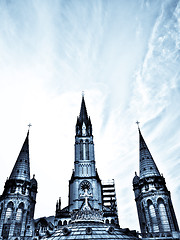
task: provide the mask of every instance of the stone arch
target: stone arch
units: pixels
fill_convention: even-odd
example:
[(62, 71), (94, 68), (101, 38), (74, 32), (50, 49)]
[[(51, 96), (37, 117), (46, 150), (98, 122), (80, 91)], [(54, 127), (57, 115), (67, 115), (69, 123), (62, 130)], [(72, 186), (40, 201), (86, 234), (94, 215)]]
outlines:
[(21, 222), (23, 217), (24, 205), (24, 204), (25, 203), (21, 202), (18, 207), (17, 209), (16, 218), (16, 222)]
[(11, 221), (13, 213), (14, 207), (14, 205), (12, 201), (10, 201), (7, 205), (5, 216), (5, 221), (3, 222), (7, 223)]
[(16, 217), (15, 221), (16, 219), (14, 230), (14, 236), (19, 236), (21, 235), (21, 231), (23, 219), (24, 209), (24, 204), (22, 201), (18, 206), (16, 213)]
[(115, 224), (115, 220), (113, 219), (111, 219), (111, 224)]
[(147, 202), (149, 214), (151, 224), (152, 232), (159, 232), (159, 227), (157, 222), (157, 218), (155, 210), (155, 208), (152, 201), (149, 199), (148, 198)]
[(83, 160), (83, 140), (81, 138), (80, 143), (80, 160)]
[(160, 216), (161, 226), (164, 232), (169, 232), (171, 230), (170, 227), (168, 218), (166, 209), (164, 201), (162, 198), (158, 198), (157, 202), (158, 206), (159, 216)]
[(109, 224), (109, 219), (106, 219), (105, 222), (107, 224)]
[(85, 144), (85, 150), (86, 156), (86, 160), (89, 160), (89, 141), (90, 140), (86, 139)]
[(58, 222), (58, 226), (62, 226), (62, 221), (60, 219)]

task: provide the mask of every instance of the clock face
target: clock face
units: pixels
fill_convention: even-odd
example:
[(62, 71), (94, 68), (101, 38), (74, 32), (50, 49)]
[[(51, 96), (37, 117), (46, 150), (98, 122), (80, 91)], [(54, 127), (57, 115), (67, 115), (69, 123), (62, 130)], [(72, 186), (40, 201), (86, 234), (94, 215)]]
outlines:
[(85, 189), (90, 190), (90, 182), (86, 180), (82, 182), (81, 185), (81, 190), (85, 191)]

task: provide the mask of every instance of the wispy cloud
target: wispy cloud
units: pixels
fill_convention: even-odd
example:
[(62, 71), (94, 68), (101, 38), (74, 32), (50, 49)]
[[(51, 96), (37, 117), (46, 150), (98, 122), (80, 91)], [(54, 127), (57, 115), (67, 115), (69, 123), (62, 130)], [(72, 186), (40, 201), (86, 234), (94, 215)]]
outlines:
[[(0, 143), (2, 147), (0, 153), (1, 161), (5, 160), (0, 178), (1, 186), (10, 172), (25, 136), (26, 126), (30, 121), (33, 125), (30, 137), (31, 165), (31, 173), (35, 172), (39, 185), (36, 210), (36, 217), (54, 214), (57, 197), (62, 196), (62, 206), (67, 205), (68, 183), (73, 166), (74, 127), (80, 106), (81, 96), (81, 91), (84, 90), (88, 111), (92, 119), (97, 167), (101, 178), (115, 178), (121, 227), (138, 228), (136, 209), (131, 185), (134, 172), (138, 170), (138, 134), (135, 123), (138, 119), (141, 123), (142, 131), (158, 166), (166, 178), (168, 187), (172, 192), (178, 218), (180, 214), (178, 209), (179, 177), (177, 170), (180, 161), (178, 124), (180, 115), (179, 108), (179, 76), (180, 20), (179, 16), (180, 8), (179, 1), (120, 1), (52, 1), (19, 1), (0, 1), (0, 103), (2, 116), (0, 120)], [(47, 190), (50, 196), (47, 200)]]

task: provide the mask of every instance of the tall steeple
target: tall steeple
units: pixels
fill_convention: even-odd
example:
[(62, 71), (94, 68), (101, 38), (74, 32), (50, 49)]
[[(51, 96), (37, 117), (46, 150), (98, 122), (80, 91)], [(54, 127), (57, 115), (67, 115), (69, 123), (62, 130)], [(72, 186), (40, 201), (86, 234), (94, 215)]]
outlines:
[(12, 171), (9, 179), (19, 180), (28, 181), (29, 183), (30, 179), (30, 175), (29, 152), (29, 130), (28, 132), (23, 145), (20, 152), (13, 169)]
[(138, 126), (139, 134), (139, 153), (140, 161), (139, 165), (140, 171), (140, 178), (135, 172), (135, 176), (133, 179), (133, 187), (138, 214), (141, 231), (143, 238), (149, 237), (149, 233), (153, 237), (169, 236), (177, 239), (179, 229), (177, 221), (171, 200), (170, 192), (167, 190), (165, 179), (160, 173), (147, 146)]
[(83, 197), (82, 197), (86, 190), (88, 191), (87, 194), (91, 195), (89, 200), (91, 205), (93, 209), (97, 209), (102, 210), (101, 182), (97, 173), (96, 166), (95, 168), (94, 145), (92, 131), (92, 126), (90, 118), (87, 113), (86, 104), (85, 105), (84, 95), (82, 95), (82, 100), (81, 104), (80, 113), (77, 119), (76, 127), (75, 146), (75, 155), (74, 168), (70, 183), (69, 203), (70, 211), (77, 209), (80, 209), (83, 203)]
[(148, 148), (144, 139), (139, 128), (138, 127), (139, 133), (139, 154), (140, 162), (139, 166), (140, 174), (140, 178), (143, 178), (151, 176), (160, 176), (159, 170), (158, 169)]
[(1, 210), (3, 209), (2, 213), (0, 216), (0, 235), (5, 239), (14, 239), (18, 237), (25, 239), (27, 235), (29, 237), (34, 235), (34, 225), (33, 220), (36, 201), (37, 187), (37, 180), (33, 177), (30, 181), (30, 174), (29, 153), (29, 130), (22, 147), (9, 178), (7, 179), (5, 184), (3, 193), (0, 197), (0, 202)]

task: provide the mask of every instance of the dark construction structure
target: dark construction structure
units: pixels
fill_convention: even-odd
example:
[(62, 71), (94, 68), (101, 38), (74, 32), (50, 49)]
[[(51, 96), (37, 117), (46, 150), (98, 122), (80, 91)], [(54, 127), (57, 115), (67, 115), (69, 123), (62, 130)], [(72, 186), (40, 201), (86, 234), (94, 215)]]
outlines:
[(34, 220), (34, 212), (36, 200), (37, 186), (37, 182), (34, 177), (30, 181), (29, 152), (29, 145), (28, 143), (29, 131), (11, 174), (5, 185), (3, 194), (0, 197), (0, 239), (15, 240), (22, 240), (48, 239), (52, 240), (67, 239), (157, 239), (180, 239), (178, 224), (174, 212), (169, 192), (166, 187), (165, 180), (160, 174), (156, 165), (150, 153), (139, 129), (140, 143), (140, 173), (138, 177), (136, 174), (133, 180), (133, 188), (135, 195), (141, 231), (141, 235), (135, 231), (130, 231), (128, 228), (124, 229), (120, 228), (119, 224), (117, 208), (115, 185), (114, 180), (105, 181), (101, 181), (97, 171), (94, 153), (94, 145), (91, 120), (87, 113), (84, 97), (83, 95), (80, 112), (76, 125), (74, 169), (69, 184), (69, 200), (68, 204), (65, 208), (61, 209), (61, 198), (57, 200), (55, 216), (44, 217)]

